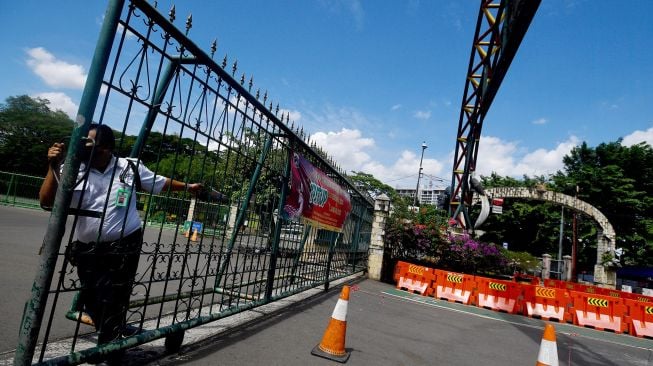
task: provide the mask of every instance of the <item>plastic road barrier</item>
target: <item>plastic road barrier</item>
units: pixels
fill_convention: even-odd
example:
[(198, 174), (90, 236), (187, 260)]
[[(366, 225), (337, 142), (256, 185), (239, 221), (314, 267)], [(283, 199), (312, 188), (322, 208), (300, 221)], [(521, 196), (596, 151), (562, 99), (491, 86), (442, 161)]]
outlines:
[(477, 306), (509, 313), (516, 314), (522, 312), (522, 306), (521, 302), (522, 294), (522, 287), (519, 283), (499, 280), (476, 276), (475, 279), (477, 286)]
[(471, 304), (473, 299), (473, 292), (476, 287), (476, 283), (474, 280), (474, 276), (458, 273), (439, 270), (434, 270), (435, 274), (435, 297), (439, 299), (445, 299), (452, 302), (459, 302), (465, 304)]
[(398, 279), (397, 282), (397, 288), (421, 294), (421, 295), (430, 296), (433, 292), (432, 283), (435, 279), (434, 270), (430, 268), (399, 261), (395, 270), (395, 275)]
[(628, 309), (628, 314), (627, 321), (630, 335), (631, 334), (638, 337), (653, 337), (653, 302), (641, 302), (636, 300), (626, 299), (625, 302)]
[(621, 333), (627, 330), (627, 325), (625, 317), (628, 313), (623, 299), (601, 295), (570, 291), (570, 295), (573, 301), (573, 308), (570, 309), (573, 319), (574, 324), (581, 326), (594, 328), (600, 330), (611, 330), (617, 333)]
[(569, 302), (567, 291), (563, 289), (542, 287), (530, 285), (522, 285), (524, 292), (524, 299), (526, 311), (526, 315), (530, 317), (538, 317), (547, 320), (554, 319), (561, 322), (571, 319), (567, 311), (567, 307)]

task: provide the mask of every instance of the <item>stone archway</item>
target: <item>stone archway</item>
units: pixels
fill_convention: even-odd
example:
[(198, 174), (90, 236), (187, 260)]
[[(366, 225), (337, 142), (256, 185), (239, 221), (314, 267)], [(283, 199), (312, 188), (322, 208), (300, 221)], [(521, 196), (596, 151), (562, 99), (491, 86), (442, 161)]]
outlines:
[(562, 193), (550, 191), (540, 188), (512, 187), (485, 188), (485, 192), (488, 197), (499, 198), (516, 198), (547, 201), (556, 203), (573, 210), (581, 212), (591, 217), (597, 222), (601, 229), (597, 236), (597, 261), (594, 268), (594, 282), (598, 284), (614, 288), (616, 285), (616, 271), (610, 267), (604, 267), (601, 262), (603, 254), (607, 252), (614, 254), (616, 238), (616, 234), (612, 226), (604, 214), (595, 207), (586, 202)]

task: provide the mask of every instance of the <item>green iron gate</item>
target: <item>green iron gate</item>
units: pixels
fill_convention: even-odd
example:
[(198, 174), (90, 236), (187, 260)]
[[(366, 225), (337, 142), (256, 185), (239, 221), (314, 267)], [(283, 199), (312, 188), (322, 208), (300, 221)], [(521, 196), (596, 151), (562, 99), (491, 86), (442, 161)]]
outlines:
[[(127, 318), (132, 334), (99, 346), (92, 341), (93, 330), (78, 303), (79, 279), (65, 254), (72, 241), (77, 217), (68, 209), (80, 164), (81, 142), (69, 145), (31, 296), (25, 308), (14, 364), (78, 364), (119, 349), (124, 349), (165, 337), (167, 345), (179, 346), (185, 330), (318, 286), (366, 269), (374, 202), (359, 192), (319, 149), (306, 143), (304, 133), (290, 124), (289, 117), (257, 90), (252, 92), (252, 78), (236, 77), (237, 63), (229, 67), (227, 58), (214, 62), (215, 42), (207, 55), (187, 37), (192, 24), (189, 16), (183, 33), (174, 26), (175, 7), (165, 16), (144, 0), (111, 0), (108, 6), (70, 141), (83, 141), (92, 120), (113, 127), (117, 137), (117, 152), (139, 159), (157, 174), (188, 182), (202, 182), (204, 186), (222, 193), (226, 199), (197, 198), (186, 193), (140, 194), (137, 206), (144, 224), (143, 242)], [(351, 210), (340, 232), (330, 231), (307, 222), (284, 220), (280, 214), (287, 196), (292, 152), (300, 154), (350, 195)], [(53, 337), (54, 331), (67, 337)]]

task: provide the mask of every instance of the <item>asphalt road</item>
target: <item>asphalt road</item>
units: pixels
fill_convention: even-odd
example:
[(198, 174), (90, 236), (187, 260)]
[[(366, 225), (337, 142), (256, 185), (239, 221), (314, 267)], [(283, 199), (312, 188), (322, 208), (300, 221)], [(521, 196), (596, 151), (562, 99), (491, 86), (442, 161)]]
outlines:
[[(351, 353), (348, 365), (527, 365), (535, 363), (544, 325), (542, 321), (423, 297), (396, 290), (390, 285), (367, 280), (357, 283), (358, 290), (352, 292), (348, 308), (346, 346)], [(334, 365), (333, 361), (317, 358), (309, 353), (321, 339), (338, 297), (339, 289), (335, 288), (327, 293), (293, 304), (288, 308), (249, 325), (237, 327), (218, 337), (184, 347), (180, 353), (149, 363), (155, 365)], [(1, 303), (0, 310), (0, 354), (9, 355), (16, 346), (19, 324), (24, 304), (28, 297), (38, 262), (37, 252), (44, 236), (49, 214), (42, 211), (0, 206), (0, 279)], [(628, 335), (620, 335), (562, 324), (553, 323), (556, 327), (560, 365), (622, 365), (653, 366), (653, 340), (641, 339)]]
[(0, 353), (5, 353), (16, 348), (20, 322), (24, 306), (30, 295), (30, 291), (38, 265), (38, 251), (42, 243), (49, 217), (49, 213), (38, 210), (0, 206), (0, 317)]
[[(351, 292), (347, 316), (346, 347), (351, 353), (347, 365), (460, 365), (479, 366), (532, 365), (536, 362), (544, 327), (544, 321), (458, 304), (453, 304), (396, 290), (390, 285), (366, 279), (357, 285), (359, 290)], [(227, 334), (205, 342), (201, 345), (186, 348), (182, 353), (150, 364), (153, 365), (326, 365), (338, 364), (312, 355), (311, 350), (321, 339), (338, 297), (340, 290), (334, 289), (328, 293), (296, 304), (273, 316), (252, 325), (235, 329)], [(556, 328), (560, 365), (653, 365), (653, 341), (564, 324), (552, 323)]]

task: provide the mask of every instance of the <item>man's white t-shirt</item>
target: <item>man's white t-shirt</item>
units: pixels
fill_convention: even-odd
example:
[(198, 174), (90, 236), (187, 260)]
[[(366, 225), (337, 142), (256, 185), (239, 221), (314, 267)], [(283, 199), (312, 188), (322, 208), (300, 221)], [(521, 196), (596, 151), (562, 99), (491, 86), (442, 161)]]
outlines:
[[(113, 156), (105, 171), (101, 172), (94, 168), (90, 168), (87, 182), (81, 181), (74, 189), (70, 207), (103, 213), (106, 204), (106, 210), (102, 227), (101, 236), (98, 237), (101, 218), (79, 216), (76, 228), (76, 239), (85, 242), (104, 242), (115, 241), (132, 233), (141, 228), (142, 224), (136, 206), (136, 184), (134, 184), (134, 172), (127, 159)], [(138, 169), (142, 190), (156, 194), (160, 193), (164, 186), (167, 178), (160, 175), (156, 175), (141, 163), (136, 160), (132, 160)], [(122, 207), (118, 202), (119, 190), (122, 194), (127, 191), (128, 203)], [(83, 163), (78, 176), (78, 181), (84, 176), (85, 168)], [(81, 206), (78, 206), (82, 197)], [(115, 174), (113, 173), (115, 164)]]

